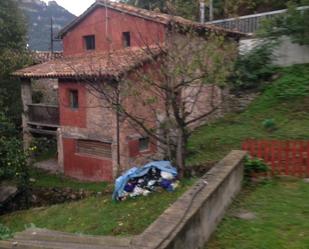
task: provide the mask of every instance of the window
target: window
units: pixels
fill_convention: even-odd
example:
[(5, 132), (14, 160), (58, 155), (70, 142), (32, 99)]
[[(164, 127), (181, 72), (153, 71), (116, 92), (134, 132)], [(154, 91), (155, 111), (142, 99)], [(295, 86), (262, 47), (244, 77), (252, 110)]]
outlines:
[(149, 138), (140, 138), (139, 141), (139, 151), (144, 151), (149, 150), (149, 146), (150, 142)]
[(76, 149), (77, 153), (95, 156), (107, 158), (112, 158), (112, 150), (111, 143), (100, 142), (91, 140), (77, 140), (77, 147)]
[(130, 32), (123, 32), (122, 34), (123, 46), (126, 47), (130, 47), (131, 45), (131, 36)]
[(78, 93), (78, 91), (76, 90), (70, 90), (69, 93), (69, 102), (70, 108), (75, 109), (79, 108)]
[(94, 50), (95, 48), (95, 37), (94, 35), (90, 35), (88, 36), (84, 36), (84, 41), (86, 50)]

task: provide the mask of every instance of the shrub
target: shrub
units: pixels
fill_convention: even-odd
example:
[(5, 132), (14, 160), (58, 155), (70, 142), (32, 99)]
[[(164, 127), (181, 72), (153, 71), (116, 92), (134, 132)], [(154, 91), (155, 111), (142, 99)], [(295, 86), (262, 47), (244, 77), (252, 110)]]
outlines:
[(19, 189), (27, 193), (29, 185), (29, 162), (31, 153), (35, 150), (35, 148), (31, 148), (26, 152), (23, 147), (23, 143), (18, 136), (13, 136), (10, 134), (15, 133), (11, 131), (13, 126), (11, 124), (5, 116), (5, 115), (0, 113), (0, 117), (3, 122), (0, 132), (0, 181), (5, 180), (17, 180)]
[(8, 228), (2, 224), (0, 222), (0, 240), (4, 240), (9, 239), (12, 235), (12, 234), (9, 228)]
[(268, 81), (271, 77), (275, 71), (275, 67), (272, 63), (272, 53), (274, 44), (265, 42), (255, 47), (255, 48), (246, 54), (240, 55), (235, 64), (234, 73), (231, 78), (232, 86), (233, 90), (243, 90), (259, 88), (262, 84), (264, 82)]
[(258, 158), (251, 158), (247, 157), (245, 163), (245, 175), (246, 177), (250, 177), (255, 173), (264, 173), (268, 172), (269, 169), (267, 164), (262, 160)]
[(274, 120), (275, 119), (265, 119), (262, 124), (265, 129), (269, 131), (274, 131), (277, 127), (276, 128), (276, 124)]
[[(258, 35), (262, 37), (266, 37), (277, 38), (283, 36), (288, 36), (291, 38), (292, 42), (297, 43), (301, 45), (309, 45), (309, 9), (307, 8), (300, 10), (297, 9), (297, 4), (291, 0), (287, 5), (288, 9), (286, 13), (281, 15), (277, 15), (276, 17), (265, 19), (259, 31), (258, 30)], [(298, 2), (300, 6), (309, 6), (309, 0), (302, 0)]]
[(57, 140), (53, 137), (36, 137), (32, 139), (31, 147), (37, 148), (33, 154), (33, 157), (38, 161), (45, 160), (50, 158), (54, 156), (57, 152)]

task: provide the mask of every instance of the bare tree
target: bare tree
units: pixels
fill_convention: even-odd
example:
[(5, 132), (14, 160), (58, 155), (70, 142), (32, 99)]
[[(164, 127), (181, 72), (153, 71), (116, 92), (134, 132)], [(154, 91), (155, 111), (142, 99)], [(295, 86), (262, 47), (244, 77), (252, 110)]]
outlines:
[[(159, 147), (165, 158), (174, 162), (178, 166), (181, 176), (184, 171), (187, 152), (188, 139), (194, 129), (206, 121), (208, 117), (220, 109), (224, 101), (220, 89), (226, 86), (227, 79), (233, 67), (234, 59), (237, 53), (236, 42), (222, 32), (216, 33), (198, 29), (189, 26), (185, 27), (176, 24), (169, 27), (169, 31), (164, 43), (145, 41), (140, 34), (141, 45), (137, 48), (128, 48), (121, 51), (111, 51), (104, 56), (104, 64), (100, 60), (90, 59), (88, 72), (82, 72), (72, 65), (70, 66), (79, 74), (78, 79), (87, 83), (87, 90), (101, 100), (104, 107), (112, 109), (116, 113), (121, 123), (127, 125), (143, 134), (147, 134)], [(119, 74), (106, 78), (108, 68), (114, 68), (121, 71)], [(93, 72), (89, 78), (89, 71)], [(119, 61), (119, 53), (122, 55)]]

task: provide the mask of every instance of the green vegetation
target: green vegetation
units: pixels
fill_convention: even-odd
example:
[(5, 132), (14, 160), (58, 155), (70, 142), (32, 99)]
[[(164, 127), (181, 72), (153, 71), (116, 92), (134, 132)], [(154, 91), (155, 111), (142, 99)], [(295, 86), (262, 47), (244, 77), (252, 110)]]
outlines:
[(247, 157), (245, 163), (245, 176), (248, 177), (252, 177), (252, 174), (257, 173), (263, 173), (267, 172), (269, 168), (268, 167), (266, 163), (262, 160), (258, 158), (251, 158)]
[[(281, 249), (285, 248), (292, 249), (304, 249), (308, 248), (309, 242), (309, 202), (308, 198), (309, 194), (309, 185), (300, 180), (273, 180), (257, 186), (249, 188), (243, 190), (230, 209), (213, 237), (207, 245), (207, 249)], [(243, 210), (252, 212), (256, 215), (256, 219), (250, 220), (244, 220), (233, 217), (233, 214), (240, 212)]]
[[(217, 122), (202, 127), (193, 134), (189, 141), (189, 146), (190, 156), (188, 161), (191, 165), (217, 161), (233, 149), (240, 149), (243, 141), (249, 138), (266, 139), (309, 139), (309, 64), (305, 65), (298, 65), (278, 70), (279, 78), (270, 85), (266, 87), (262, 94), (253, 102), (245, 112), (238, 114), (232, 114), (228, 115)], [(263, 123), (267, 119), (272, 119), (276, 126), (276, 130), (271, 130), (265, 129)]]
[(11, 236), (12, 235), (10, 229), (5, 226), (1, 224), (0, 225), (0, 240), (4, 240), (10, 238)]
[[(214, 1), (213, 0), (214, 14), (215, 19), (219, 19), (238, 16), (246, 15), (282, 9), (286, 8), (286, 4), (290, 1), (288, 0), (283, 0), (279, 1), (275, 0), (218, 0)], [(163, 12), (173, 13), (173, 14), (197, 21), (199, 20), (199, 0), (135, 0), (120, 0), (123, 2), (131, 4), (142, 8), (154, 10), (159, 9)], [(205, 0), (206, 6), (206, 20), (209, 20), (208, 6), (209, 2), (208, 0)], [(299, 4), (299, 0), (293, 1)]]
[(194, 183), (194, 179), (188, 180), (182, 180), (180, 187), (176, 191), (171, 193), (163, 191), (162, 193), (155, 193), (146, 197), (142, 197), (134, 199), (129, 199), (123, 202), (116, 203), (111, 201), (111, 195), (100, 197), (93, 197), (77, 202), (67, 203), (43, 208), (17, 212), (0, 217), (0, 222), (9, 228), (13, 232), (21, 231), (31, 224), (37, 227), (75, 233), (79, 233), (97, 235), (132, 235), (141, 233), (146, 228), (187, 189)]
[(21, 108), (20, 83), (11, 77), (11, 73), (31, 62), (26, 49), (26, 33), (25, 22), (15, 0), (8, 0), (6, 1), (0, 1), (0, 88), (0, 172), (0, 181), (13, 179), (18, 181), (19, 188), (27, 193), (28, 179), (28, 161), (31, 151), (24, 152), (22, 142), (18, 133), (18, 129), (21, 123)]
[(112, 188), (105, 182), (96, 183), (86, 182), (81, 182), (64, 176), (59, 174), (60, 175), (49, 174), (44, 171), (36, 169), (32, 169), (30, 173), (30, 177), (35, 180), (35, 181), (31, 183), (31, 186), (36, 187), (51, 188), (55, 187), (56, 188), (70, 188), (75, 190), (79, 190), (81, 189), (90, 191), (101, 192), (109, 187)]
[(234, 91), (241, 90), (261, 88), (272, 76), (275, 70), (275, 67), (272, 63), (272, 52), (277, 43), (274, 42), (266, 41), (259, 45), (249, 52), (239, 56), (236, 61), (234, 67), (234, 71), (231, 77), (232, 87)]
[(57, 158), (57, 142), (56, 138), (52, 136), (48, 137), (38, 136), (39, 137), (34, 137), (32, 141), (31, 146), (36, 147), (36, 149), (33, 155), (33, 160), (34, 158), (35, 162), (39, 162), (47, 160), (53, 158)]
[(17, 185), (20, 190), (25, 192), (25, 200), (27, 203), (29, 180), (29, 159), (33, 150), (32, 147), (26, 151), (24, 150), (22, 142), (17, 136), (17, 132), (13, 124), (8, 120), (4, 114), (0, 112), (0, 182), (7, 180), (12, 181), (16, 181)]
[[(289, 36), (293, 42), (303, 45), (309, 45), (309, 9), (297, 10), (297, 5), (294, 1), (290, 1), (287, 5), (288, 9), (287, 13), (283, 15), (279, 15), (272, 19), (265, 20), (264, 24), (261, 29), (258, 33), (262, 36), (277, 38), (283, 36), (281, 35)], [(301, 6), (309, 6), (309, 0), (301, 0), (300, 3)]]
[(20, 86), (20, 82), (10, 76), (11, 73), (30, 63), (30, 58), (26, 49), (26, 31), (25, 22), (21, 13), (17, 6), (17, 2), (13, 0), (8, 0), (4, 1), (0, 1), (0, 78), (0, 110), (14, 123), (16, 127), (19, 127), (21, 123), (21, 105)]

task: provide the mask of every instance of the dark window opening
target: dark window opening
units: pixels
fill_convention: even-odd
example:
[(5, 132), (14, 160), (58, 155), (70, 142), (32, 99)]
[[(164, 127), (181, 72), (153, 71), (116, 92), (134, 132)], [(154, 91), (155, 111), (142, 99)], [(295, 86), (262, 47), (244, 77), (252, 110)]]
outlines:
[(75, 109), (79, 108), (78, 93), (78, 91), (76, 90), (70, 90), (69, 93), (70, 108)]
[(139, 141), (139, 151), (144, 151), (149, 150), (150, 140), (149, 138), (140, 138)]
[(94, 50), (95, 48), (95, 37), (94, 35), (90, 35), (88, 36), (84, 36), (84, 41), (86, 50)]
[(130, 32), (123, 32), (122, 36), (124, 37), (122, 37), (123, 41), (123, 46), (126, 47), (130, 47), (131, 45), (131, 36)]
[(112, 158), (112, 150), (111, 143), (100, 142), (91, 140), (77, 140), (76, 152), (82, 154), (86, 154), (86, 155), (102, 157), (107, 158)]

